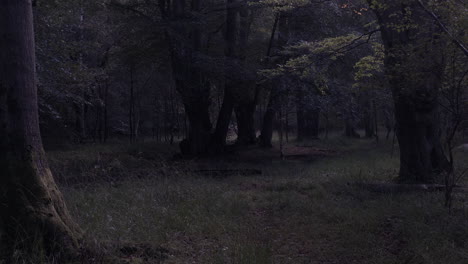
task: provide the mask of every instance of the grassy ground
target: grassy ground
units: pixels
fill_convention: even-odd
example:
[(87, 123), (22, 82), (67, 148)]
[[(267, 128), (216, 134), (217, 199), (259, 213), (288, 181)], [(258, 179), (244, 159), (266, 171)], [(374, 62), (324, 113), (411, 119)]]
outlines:
[[(368, 140), (345, 140), (339, 136), (329, 140), (309, 142), (306, 148), (298, 148), (296, 143), (289, 143), (285, 149), (286, 158), (281, 159), (278, 150), (264, 150), (252, 149), (214, 159), (180, 160), (170, 159), (176, 151), (176, 146), (161, 145), (150, 142), (133, 146), (123, 144), (89, 145), (73, 151), (49, 151), (49, 157), (54, 173), (61, 183), (69, 208), (85, 232), (87, 243), (102, 255), (104, 263), (337, 263), (406, 263), (410, 264), (435, 263), (468, 263), (468, 195), (458, 194), (451, 214), (443, 206), (443, 193), (417, 193), (381, 194), (360, 188), (354, 183), (390, 181), (397, 175), (398, 161), (396, 155), (391, 157), (391, 144), (387, 142), (376, 144)], [(198, 171), (209, 169), (260, 169), (262, 174), (252, 175), (233, 172), (207, 175)], [(458, 160), (466, 159), (466, 154), (458, 153)]]

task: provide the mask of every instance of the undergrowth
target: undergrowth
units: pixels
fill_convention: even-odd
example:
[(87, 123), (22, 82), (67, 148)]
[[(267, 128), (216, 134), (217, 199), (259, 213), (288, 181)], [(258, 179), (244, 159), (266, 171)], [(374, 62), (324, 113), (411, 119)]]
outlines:
[[(172, 159), (177, 147), (154, 143), (94, 145), (83, 146), (75, 150), (49, 152), (49, 160), (74, 217), (85, 232), (86, 245), (103, 256), (104, 263), (264, 263), (468, 263), (468, 214), (466, 194), (457, 194), (454, 209), (450, 214), (443, 205), (443, 193), (428, 193), (422, 192), (381, 194), (360, 188), (355, 183), (370, 182), (390, 182), (398, 175), (398, 150), (391, 155), (392, 144), (388, 141), (353, 140), (336, 137), (331, 139), (298, 144), (290, 141), (286, 147), (304, 146), (329, 150), (329, 154), (303, 158), (280, 159), (278, 150), (248, 150), (221, 158), (184, 160)], [(261, 170), (261, 175), (232, 174), (216, 176), (194, 173), (198, 169)], [(457, 153), (458, 161), (466, 160), (466, 153)]]

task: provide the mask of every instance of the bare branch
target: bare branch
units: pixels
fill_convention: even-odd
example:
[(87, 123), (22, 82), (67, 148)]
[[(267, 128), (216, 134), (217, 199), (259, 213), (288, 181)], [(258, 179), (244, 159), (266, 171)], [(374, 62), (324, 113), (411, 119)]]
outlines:
[(448, 29), (438, 17), (437, 15), (425, 7), (421, 0), (418, 0), (419, 5), (423, 8), (426, 13), (427, 13), (436, 21), (439, 26), (452, 40), (463, 52), (468, 58), (468, 50), (461, 41), (460, 41), (454, 36), (450, 32)]

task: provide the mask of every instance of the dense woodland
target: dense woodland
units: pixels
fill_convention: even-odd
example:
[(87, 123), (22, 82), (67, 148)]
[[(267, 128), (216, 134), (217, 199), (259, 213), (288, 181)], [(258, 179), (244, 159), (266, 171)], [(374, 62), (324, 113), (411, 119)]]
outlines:
[(468, 2), (461, 0), (65, 0), (0, 0), (0, 263), (404, 263), (468, 263)]

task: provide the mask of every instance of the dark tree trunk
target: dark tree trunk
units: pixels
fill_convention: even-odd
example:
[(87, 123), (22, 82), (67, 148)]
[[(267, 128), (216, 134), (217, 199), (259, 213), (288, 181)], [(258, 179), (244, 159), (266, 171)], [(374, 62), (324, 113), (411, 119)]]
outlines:
[(75, 103), (74, 102), (75, 116), (75, 129), (78, 139), (78, 143), (82, 143), (86, 138), (86, 125), (85, 108), (84, 103), (79, 102)]
[(12, 259), (13, 250), (20, 250), (28, 262), (36, 263), (45, 262), (41, 255), (60, 257), (75, 255), (78, 249), (79, 229), (70, 217), (62, 196), (49, 169), (43, 148), (39, 128), (37, 97), (37, 93), (35, 81), (35, 52), (31, 1), (25, 0), (5, 0), (0, 3), (0, 144), (0, 206), (0, 215), (3, 229), (2, 240), (3, 249), (1, 253), (6, 255), (8, 263), (19, 263), (19, 260)]
[[(261, 132), (259, 138), (258, 144), (262, 147), (268, 148), (272, 146), (273, 126), (276, 109), (279, 104), (281, 94), (282, 94), (281, 88), (278, 83), (271, 83), (271, 90), (269, 96), (267, 107), (264, 115)], [(289, 30), (288, 17), (283, 11), (277, 14), (275, 19), (267, 52), (267, 56), (270, 56), (272, 51), (272, 47), (282, 48), (287, 42), (289, 38)], [(278, 33), (276, 37), (276, 33)]]
[(356, 132), (356, 128), (353, 120), (349, 119), (346, 119), (345, 122), (345, 136), (347, 137), (356, 138), (360, 138), (360, 137), (359, 133)]
[(364, 114), (364, 118), (363, 119), (365, 131), (365, 136), (366, 138), (370, 138), (374, 137), (375, 131), (373, 119), (373, 116), (371, 115), (370, 108), (368, 112), (367, 110)]
[(310, 139), (319, 139), (319, 129), (320, 111), (318, 108), (314, 108), (307, 106), (305, 106), (299, 103), (297, 107), (298, 107), (297, 112), (297, 137), (298, 141)]
[[(403, 182), (434, 182), (436, 173), (447, 168), (448, 162), (443, 152), (441, 141), (441, 133), (438, 103), (444, 68), (444, 59), (443, 50), (447, 40), (440, 36), (440, 31), (431, 18), (427, 17), (417, 0), (405, 1), (398, 1), (389, 2), (386, 9), (374, 9), (379, 21), (383, 41), (385, 48), (385, 68), (393, 94), (395, 109), (396, 132), (400, 148), (400, 169), (399, 180)], [(410, 21), (417, 26), (406, 30), (397, 30), (403, 21)]]
[(378, 117), (377, 106), (375, 100), (372, 101), (373, 111), (374, 122), (375, 132), (375, 137), (377, 142), (379, 142), (379, 136), (378, 121)]
[(216, 153), (222, 152), (226, 143), (226, 140), (231, 120), (234, 107), (234, 98), (231, 91), (231, 87), (226, 86), (225, 88), (222, 105), (219, 114), (218, 119), (216, 124), (216, 128), (212, 138), (211, 145), (212, 151)]
[[(189, 123), (187, 138), (182, 141), (180, 145), (182, 154), (189, 155), (204, 155), (208, 153), (211, 131), (211, 124), (209, 111), (210, 101), (210, 84), (199, 67), (195, 63), (196, 55), (202, 51), (203, 35), (201, 29), (201, 25), (197, 23), (187, 26), (180, 23), (174, 23), (172, 30), (177, 33), (167, 33), (171, 48), (172, 65), (176, 87), (177, 90), (181, 95), (185, 110)], [(200, 0), (192, 0), (190, 10), (185, 10), (187, 9), (185, 0), (174, 0), (172, 7), (172, 15), (173, 19), (187, 19), (189, 16), (186, 11), (200, 12), (201, 8), (201, 4)], [(185, 38), (189, 41), (180, 41), (180, 36)]]
[(306, 129), (308, 133), (306, 133), (306, 137), (310, 139), (318, 139), (319, 137), (320, 116), (320, 109), (316, 108), (311, 108), (313, 109), (308, 109), (307, 114), (306, 112), (307, 124)]
[(325, 138), (328, 139), (329, 131), (329, 114), (327, 111), (324, 115), (325, 123)]
[(394, 127), (394, 120), (393, 122), (394, 116), (393, 111), (392, 111), (389, 109), (385, 108), (383, 112), (385, 122), (386, 134), (386, 139), (387, 141), (390, 137), (390, 134), (392, 131)]
[(241, 145), (251, 145), (256, 143), (256, 135), (254, 117), (256, 106), (256, 100), (250, 102), (238, 104), (235, 110), (236, 117), (238, 130), (238, 136), (236, 144)]
[(207, 98), (203, 97), (192, 101), (184, 100), (184, 104), (187, 117), (188, 117), (189, 125), (188, 137), (182, 141), (180, 147), (183, 154), (190, 155), (205, 155), (208, 153), (208, 149), (211, 136), (211, 125), (209, 111), (209, 103), (204, 101)]
[[(212, 138), (210, 147), (212, 152), (218, 153), (223, 151), (226, 143), (226, 139), (228, 132), (235, 104), (234, 91), (236, 87), (236, 82), (229, 77), (230, 73), (227, 66), (226, 68), (223, 99), (216, 125), (215, 131)], [(224, 53), (226, 57), (226, 63), (231, 63), (227, 60), (236, 60), (238, 56), (238, 48), (237, 44), (238, 36), (238, 9), (233, 7), (237, 0), (228, 0), (226, 3), (226, 22), (225, 45)]]
[(107, 78), (105, 82), (104, 101), (104, 114), (103, 112), (104, 118), (103, 116), (104, 120), (103, 123), (104, 123), (103, 142), (105, 143), (107, 140), (109, 135), (108, 120), (109, 99), (109, 93), (108, 95), (109, 87), (109, 82)]
[(130, 74), (129, 97), (129, 110), (128, 115), (129, 121), (128, 119), (129, 125), (129, 136), (130, 142), (134, 142), (134, 118), (135, 118), (134, 114), (135, 110), (134, 103), (134, 73), (133, 66), (130, 66)]
[(363, 108), (363, 117), (362, 121), (364, 126), (365, 137), (368, 138), (373, 138), (375, 135), (375, 128), (373, 111), (372, 104), (371, 95), (369, 91), (366, 91), (362, 93), (363, 100), (362, 104)]
[(296, 103), (296, 108), (297, 128), (297, 141), (303, 141), (305, 136), (304, 134), (305, 132), (305, 117), (304, 104), (300, 101), (298, 100)]
[(258, 144), (262, 147), (268, 148), (272, 147), (273, 126), (276, 109), (277, 104), (278, 96), (276, 89), (274, 86), (276, 84), (272, 84), (273, 86), (271, 89), (267, 106), (263, 119), (261, 133), (258, 140)]
[[(238, 100), (236, 104), (235, 109), (238, 131), (238, 137), (235, 144), (242, 145), (250, 145), (255, 144), (256, 140), (255, 120), (254, 117), (260, 91), (260, 87), (256, 86), (255, 77), (252, 73), (251, 76), (243, 76), (246, 80), (241, 80), (238, 85), (239, 96), (237, 96)], [(239, 23), (238, 30), (239, 28), (238, 46), (237, 44), (239, 64), (246, 68), (245, 61), (247, 56), (246, 52), (248, 48), (248, 41), (250, 34), (250, 29), (252, 24), (253, 18), (251, 10), (244, 4), (239, 10)]]

